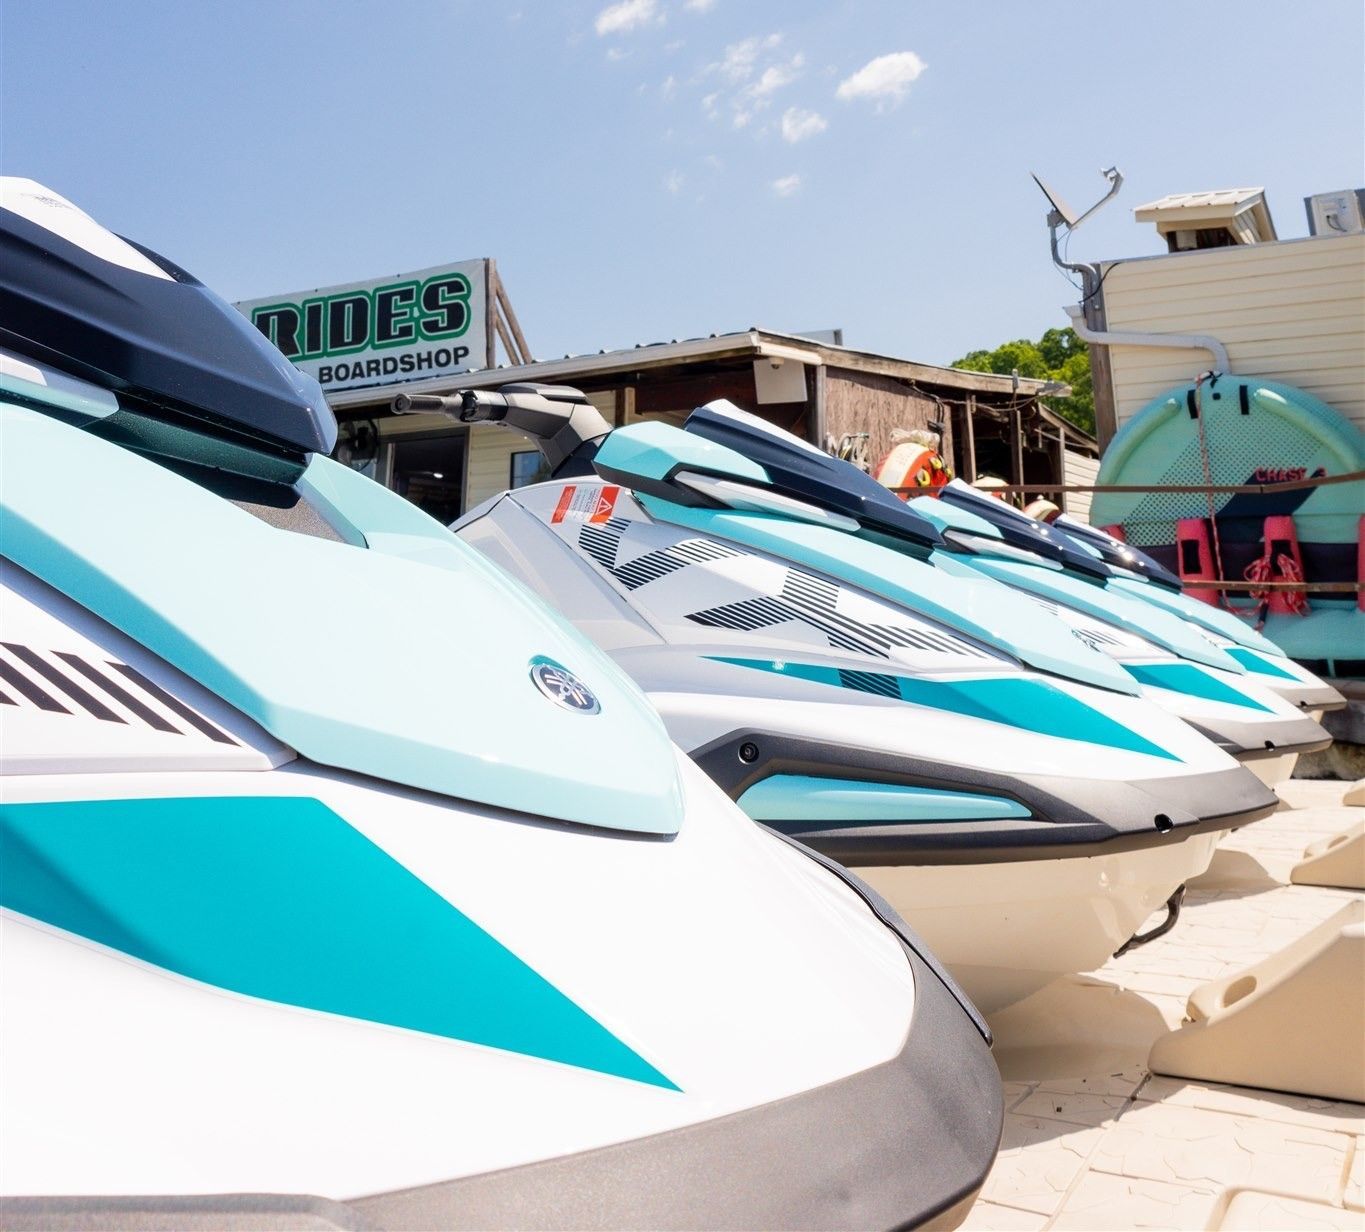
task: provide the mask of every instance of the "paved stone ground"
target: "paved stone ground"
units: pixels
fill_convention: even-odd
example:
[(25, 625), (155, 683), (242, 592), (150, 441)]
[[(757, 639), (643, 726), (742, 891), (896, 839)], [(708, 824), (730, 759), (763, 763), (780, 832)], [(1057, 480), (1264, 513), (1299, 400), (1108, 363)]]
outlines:
[[(1359, 894), (1285, 883), (1307, 843), (1335, 833), (1360, 818), (1364, 810), (1340, 805), (1345, 783), (1293, 781), (1280, 790), (1286, 804), (1279, 814), (1227, 836), (1206, 875), (1191, 885), (1180, 921), (1171, 933), (1091, 973), (1058, 983), (994, 1017), (996, 1056), (1006, 1083), (1006, 1120), (1000, 1156), (964, 1226), (968, 1229), (1348, 1229), (1365, 1232), (1365, 1106), (1151, 1075), (1144, 1062), (1155, 1037), (1181, 1023), (1188, 994), (1199, 985), (1259, 960), (1309, 931)], [(1298, 1045), (1312, 1046), (1309, 1026)]]

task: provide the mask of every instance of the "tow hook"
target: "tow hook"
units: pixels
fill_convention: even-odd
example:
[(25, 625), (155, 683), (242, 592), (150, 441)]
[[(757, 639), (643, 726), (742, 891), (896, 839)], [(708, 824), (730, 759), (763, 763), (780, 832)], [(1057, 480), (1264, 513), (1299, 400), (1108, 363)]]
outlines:
[(1164, 935), (1174, 927), (1178, 919), (1186, 892), (1186, 885), (1182, 883), (1173, 893), (1165, 904), (1167, 916), (1159, 925), (1147, 932), (1136, 934), (1114, 952), (1113, 957), (1117, 958)]

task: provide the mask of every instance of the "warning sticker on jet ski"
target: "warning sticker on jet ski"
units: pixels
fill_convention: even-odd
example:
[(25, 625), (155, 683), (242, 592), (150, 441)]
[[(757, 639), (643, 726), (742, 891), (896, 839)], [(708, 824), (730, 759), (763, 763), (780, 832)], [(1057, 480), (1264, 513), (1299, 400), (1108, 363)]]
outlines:
[(563, 489), (551, 519), (552, 523), (556, 524), (566, 521), (586, 521), (590, 523), (606, 523), (612, 516), (621, 489), (617, 486), (588, 486), (568, 485)]

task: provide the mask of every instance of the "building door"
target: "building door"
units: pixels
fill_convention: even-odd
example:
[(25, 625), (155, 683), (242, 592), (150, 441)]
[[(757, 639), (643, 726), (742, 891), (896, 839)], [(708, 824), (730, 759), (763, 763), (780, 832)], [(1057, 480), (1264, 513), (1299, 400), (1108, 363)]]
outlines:
[(467, 433), (463, 430), (414, 437), (402, 436), (391, 438), (391, 487), (444, 525), (452, 522), (462, 514)]

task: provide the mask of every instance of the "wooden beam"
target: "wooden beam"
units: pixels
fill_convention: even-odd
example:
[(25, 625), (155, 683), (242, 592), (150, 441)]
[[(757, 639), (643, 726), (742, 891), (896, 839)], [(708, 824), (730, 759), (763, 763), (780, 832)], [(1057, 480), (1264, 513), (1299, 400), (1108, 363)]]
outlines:
[(811, 413), (809, 417), (809, 427), (810, 443), (822, 451), (825, 447), (826, 423), (826, 366), (821, 364), (815, 366), (811, 372), (812, 384)]
[(505, 352), (513, 362), (520, 362), (515, 358), (516, 354), (515, 344), (510, 335), (502, 315), (495, 307), (493, 317), (497, 334), (502, 343)]
[[(1055, 443), (1054, 456), (1054, 479), (1056, 483), (1065, 485), (1066, 480), (1065, 466), (1066, 450), (1066, 428), (1059, 427)], [(1067, 509), (1066, 492), (1058, 492), (1057, 497), (1057, 503), (1063, 514)]]
[(522, 365), (534, 362), (525, 338), (502, 281), (499, 276), (496, 285), (497, 302), (502, 316), (516, 343), (518, 358), (514, 361)]
[[(1096, 437), (1101, 455), (1117, 432), (1117, 409), (1110, 347), (1106, 344), (1090, 343), (1088, 347), (1091, 363), (1093, 399), (1096, 423)], [(1107, 330), (1107, 315), (1104, 297), (1102, 275), (1099, 289), (1083, 303), (1086, 325), (1090, 330), (1101, 332)]]
[(982, 394), (998, 394), (1004, 397), (1038, 395), (1047, 382), (1030, 378), (1020, 378), (1017, 389), (1011, 376), (929, 365), (907, 360), (855, 351), (817, 346), (813, 350), (831, 368), (888, 376), (942, 388)]
[(485, 327), (486, 367), (490, 369), (497, 367), (496, 348), (496, 321), (497, 313), (496, 300), (497, 274), (495, 262), (492, 258), (486, 260), (485, 271)]
[[(703, 374), (697, 373), (659, 379), (655, 374), (641, 373), (637, 385), (638, 410), (645, 415), (663, 412), (687, 412), (713, 399), (726, 398), (747, 409), (755, 407), (756, 402), (752, 366)], [(804, 403), (793, 403), (759, 410), (782, 410), (785, 415), (805, 410)]]
[(962, 420), (963, 430), (961, 448), (963, 479), (968, 483), (974, 483), (978, 476), (976, 453), (975, 425), (976, 399), (974, 394), (968, 394), (962, 408)]
[(1011, 412), (1009, 422), (1009, 433), (1010, 483), (1014, 486), (1021, 486), (1024, 482), (1023, 459), (1023, 435), (1020, 411), (1016, 408)]

